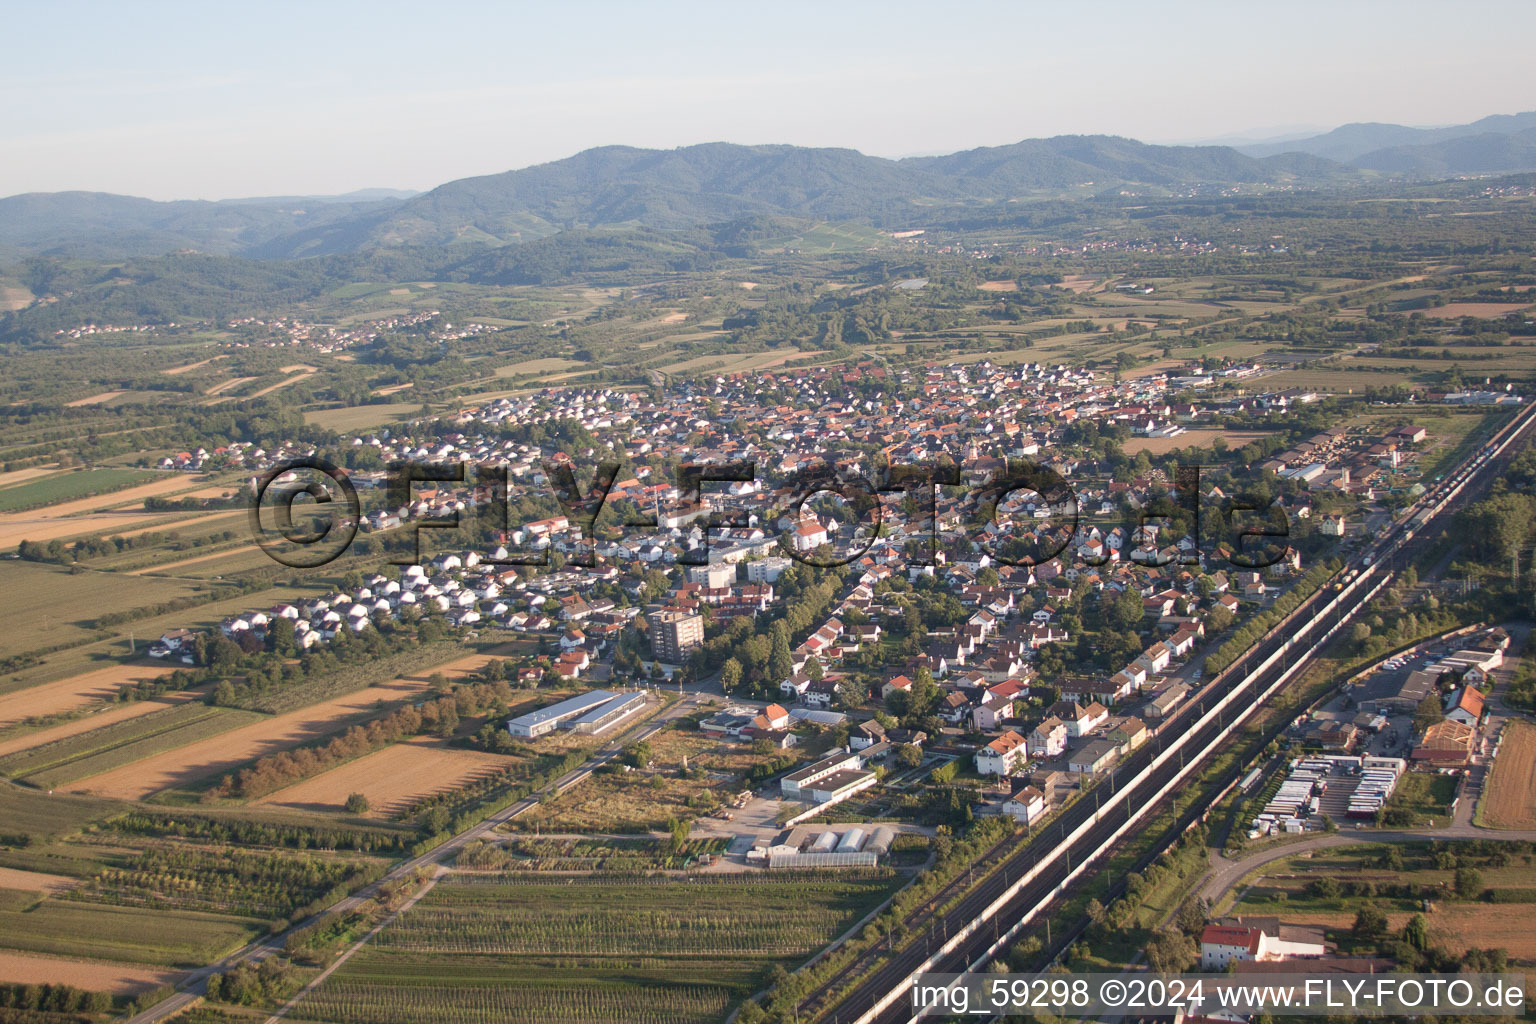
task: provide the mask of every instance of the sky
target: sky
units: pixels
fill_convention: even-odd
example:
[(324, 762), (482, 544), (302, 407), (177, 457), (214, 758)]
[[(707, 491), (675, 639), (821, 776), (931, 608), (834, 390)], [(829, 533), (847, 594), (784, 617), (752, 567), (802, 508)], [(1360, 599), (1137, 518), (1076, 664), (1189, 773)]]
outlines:
[(1436, 126), (1536, 108), (1536, 63), (1506, 44), (1536, 38), (1536, 5), (1527, 0), (1206, 2), (938, 2), (583, 3), (325, 2), (208, 3), (0, 0), (7, 41), (0, 76), (0, 192), (91, 190), (169, 199), (341, 193), (369, 186), (424, 190), (452, 179), (528, 166), (607, 144), (665, 148), (715, 141), (847, 147), (889, 157), (946, 152), (1058, 134), (1106, 132), (1158, 143), (1283, 135), (1365, 120)]

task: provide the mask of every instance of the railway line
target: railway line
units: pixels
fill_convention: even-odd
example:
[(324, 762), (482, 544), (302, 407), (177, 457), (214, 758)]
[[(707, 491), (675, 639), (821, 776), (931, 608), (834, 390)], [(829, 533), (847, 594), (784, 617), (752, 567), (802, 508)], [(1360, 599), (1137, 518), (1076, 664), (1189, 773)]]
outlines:
[[(1426, 544), (1456, 501), (1489, 481), (1502, 458), (1536, 431), (1536, 406), (1524, 409), (1347, 564), (1336, 587), (1323, 586), (1303, 602), (1238, 661), (1213, 677), (1149, 742), (1127, 756), (1109, 776), (1008, 856), (1001, 867), (964, 895), (949, 912), (933, 915), (918, 937), (870, 974), (835, 1005), (816, 1008), (802, 1019), (848, 1024), (894, 1024), (915, 1019), (908, 1005), (909, 980), (923, 972), (954, 973), (981, 968), (1141, 819), (1156, 803), (1212, 753), (1251, 712), (1295, 675)], [(857, 960), (826, 987), (834, 992), (870, 968)]]

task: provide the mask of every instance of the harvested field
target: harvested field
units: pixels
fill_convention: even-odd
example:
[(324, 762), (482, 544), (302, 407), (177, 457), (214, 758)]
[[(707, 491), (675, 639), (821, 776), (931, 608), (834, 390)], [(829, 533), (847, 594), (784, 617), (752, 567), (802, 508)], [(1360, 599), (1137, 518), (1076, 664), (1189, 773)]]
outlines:
[(738, 282), (738, 286), (746, 290), (753, 290), (759, 287), (759, 283), (751, 281), (743, 281)]
[(201, 702), (189, 702), (155, 715), (135, 719), (46, 746), (14, 754), (2, 761), (5, 774), (25, 780), (28, 784), (52, 791), (68, 783), (132, 764), (163, 752), (176, 750), (262, 720), (255, 712), (208, 706)]
[(981, 290), (992, 292), (1010, 292), (1017, 291), (1017, 282), (1012, 280), (997, 280), (984, 282), (977, 287)]
[(1100, 280), (1095, 276), (1077, 275), (1072, 275), (1066, 277), (1056, 286), (1076, 294), (1084, 293), (1093, 290)]
[(18, 518), (33, 519), (58, 518), (78, 513), (90, 513), (142, 502), (146, 498), (159, 496), (188, 487), (191, 481), (185, 474), (165, 474), (159, 479), (93, 496), (65, 501), (34, 510), (0, 515), (0, 525), (4, 525)]
[(23, 540), (45, 543), (54, 539), (66, 539), (83, 535), (117, 535), (127, 529), (138, 528), (149, 530), (176, 520), (176, 513), (101, 513), (62, 518), (50, 515), (46, 509), (31, 513), (0, 516), (0, 549), (13, 549)]
[(252, 376), (230, 378), (208, 388), (205, 393), (208, 396), (216, 396), (258, 378)]
[(1417, 310), (1427, 317), (1441, 319), (1455, 319), (1463, 317), (1495, 318), (1527, 308), (1527, 304), (1519, 303), (1475, 302), (1457, 302), (1438, 307)]
[(102, 392), (91, 396), (66, 403), (66, 407), (72, 408), (105, 403), (126, 393), (123, 390)]
[(378, 715), (379, 705), (401, 702), (427, 689), (429, 676), (439, 671), (450, 680), (474, 671), (515, 647), (507, 645), (492, 652), (469, 655), (409, 677), (398, 679), (292, 712), (282, 714), (59, 787), (63, 791), (96, 793), (126, 799), (142, 799), (164, 789), (193, 784), (229, 771), (255, 759), (342, 730), (352, 723)]
[(133, 994), (177, 981), (183, 972), (111, 963), (36, 956), (0, 951), (0, 981), (37, 984), (63, 984), (90, 991), (100, 991), (118, 994)]
[(65, 876), (0, 867), (0, 889), (6, 889), (42, 893), (59, 893), (67, 891), (79, 884), (79, 880)]
[(215, 356), (201, 361), (167, 369), (162, 372), (168, 375), (179, 375), (205, 366), (218, 359), (223, 358), (223, 356)]
[(385, 816), (424, 797), (453, 788), (516, 763), (517, 758), (448, 748), (443, 740), (432, 737), (417, 737), (368, 755), (253, 802), (309, 811), (341, 811), (349, 794), (362, 793), (368, 799), (372, 816)]
[(1216, 437), (1225, 438), (1229, 448), (1240, 448), (1253, 441), (1269, 435), (1263, 432), (1206, 429), (1202, 430), (1191, 430), (1174, 437), (1144, 438), (1140, 437), (1127, 440), (1122, 447), (1126, 453), (1133, 456), (1143, 450), (1154, 455), (1163, 454), (1181, 448), (1208, 447)]
[(178, 694), (165, 695), (155, 699), (118, 704), (86, 717), (18, 737), (0, 740), (0, 757), (119, 723), (195, 699), (200, 695), (189, 690)]
[(243, 766), (246, 762), (322, 737), (377, 714), (380, 702), (399, 702), (425, 690), (425, 681), (396, 680), (290, 713), (273, 717), (62, 786), (63, 791), (90, 793), (138, 801), (164, 789), (192, 784)]
[(665, 316), (660, 319), (660, 322), (670, 324), (679, 323), (684, 322), (687, 318), (687, 314), (682, 312), (677, 312)]
[(96, 670), (55, 682), (43, 684), (0, 696), (0, 726), (36, 717), (69, 711), (94, 701), (113, 697), (124, 686), (144, 680), (156, 679), (171, 672), (175, 666), (156, 664), (152, 665), (118, 665)]
[(30, 305), (34, 300), (34, 296), (30, 290), (24, 286), (8, 283), (0, 286), (0, 311), (11, 311), (23, 309)]
[(63, 471), (55, 464), (15, 470), (7, 472), (0, 472), (0, 488), (8, 487), (42, 477), (52, 475)]
[(1520, 720), (1513, 720), (1506, 726), (1485, 792), (1481, 799), (1480, 811), (1484, 824), (1492, 828), (1521, 829), (1536, 829), (1536, 727)]
[(279, 372), (293, 374), (293, 373), (304, 372), (312, 373), (317, 371), (317, 367), (309, 364), (297, 363), (284, 366), (279, 368)]
[(247, 397), (254, 398), (259, 398), (312, 376), (314, 371), (297, 373), (286, 379), (258, 390)]

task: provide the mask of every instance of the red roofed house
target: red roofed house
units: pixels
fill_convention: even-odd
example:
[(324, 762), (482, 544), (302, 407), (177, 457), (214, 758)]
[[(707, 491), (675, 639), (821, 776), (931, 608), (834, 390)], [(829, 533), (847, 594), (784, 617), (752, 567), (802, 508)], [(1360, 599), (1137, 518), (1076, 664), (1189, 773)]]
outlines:
[(1445, 716), (1447, 720), (1454, 721), (1475, 728), (1480, 720), (1484, 709), (1484, 698), (1481, 692), (1470, 686), (1463, 686), (1452, 697)]
[(1027, 759), (1026, 741), (1024, 736), (1013, 730), (1009, 730), (977, 751), (975, 757), (978, 774), (1008, 775), (1023, 765)]

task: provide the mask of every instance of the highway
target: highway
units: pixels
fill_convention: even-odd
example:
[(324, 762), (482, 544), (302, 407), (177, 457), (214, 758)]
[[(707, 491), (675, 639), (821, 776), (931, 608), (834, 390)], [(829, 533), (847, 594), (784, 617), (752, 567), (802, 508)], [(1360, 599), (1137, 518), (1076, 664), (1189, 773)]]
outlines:
[[(1005, 860), (1003, 867), (972, 889), (950, 913), (934, 915), (921, 934), (833, 1007), (815, 1008), (802, 1018), (848, 1024), (886, 1024), (914, 1020), (908, 1005), (910, 978), (922, 972), (955, 973), (982, 967), (1098, 858), (1227, 737), (1265, 698), (1296, 675), (1337, 630), (1346, 624), (1444, 524), (1454, 502), (1490, 482), (1503, 457), (1531, 437), (1536, 416), (1536, 406), (1526, 408), (1409, 509), (1341, 571), (1339, 588), (1322, 586), (1233, 665), (1217, 675), (1142, 747), (1127, 756), (1106, 778)], [(868, 965), (860, 963), (847, 969), (843, 978), (861, 973)], [(836, 977), (827, 988), (840, 988)]]
[(402, 862), (377, 881), (284, 931), (252, 942), (216, 963), (192, 972), (183, 982), (175, 994), (130, 1018), (127, 1024), (156, 1024), (183, 1009), (205, 992), (208, 976), (228, 970), (241, 963), (256, 963), (281, 950), (291, 933), (314, 923), (326, 915), (351, 911), (379, 893), (384, 885), (443, 863), (469, 842), (485, 837), (498, 826), (514, 819), (538, 804), (544, 794), (564, 792), (619, 756), (624, 746), (647, 739), (660, 731), (673, 720), (692, 711), (707, 694), (692, 694), (668, 707), (638, 729), (622, 734), (593, 753), (589, 759), (535, 793), (497, 812), (425, 853)]

